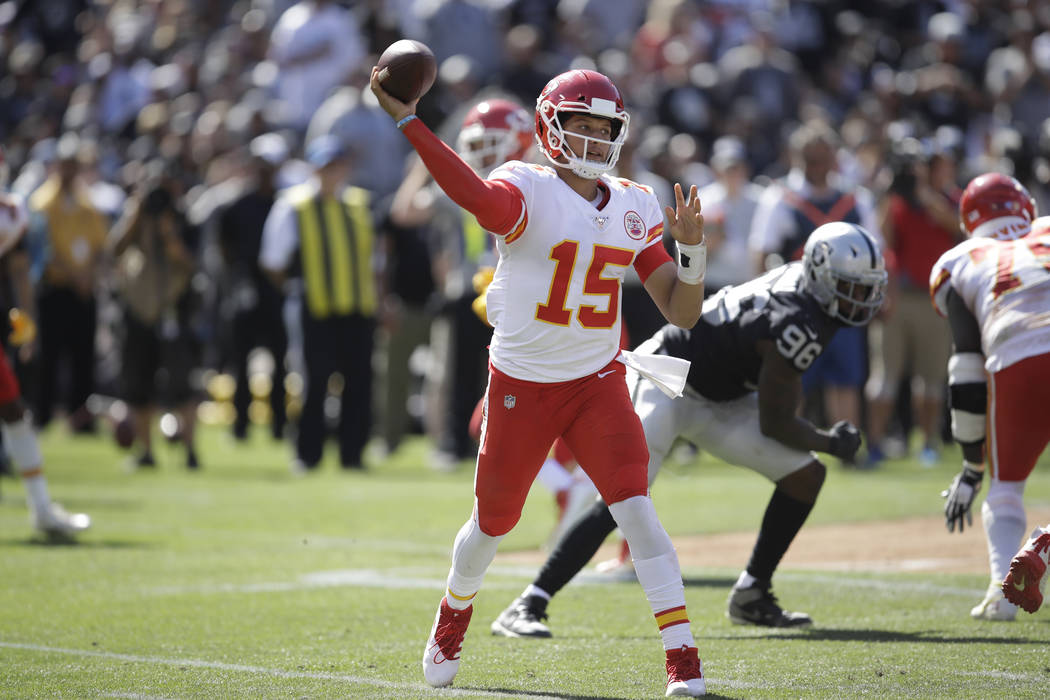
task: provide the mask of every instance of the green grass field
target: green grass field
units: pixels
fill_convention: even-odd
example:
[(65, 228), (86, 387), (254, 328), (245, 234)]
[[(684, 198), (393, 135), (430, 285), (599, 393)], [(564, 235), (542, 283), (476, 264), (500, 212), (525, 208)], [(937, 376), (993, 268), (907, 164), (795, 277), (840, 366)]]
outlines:
[[(490, 636), (487, 625), (533, 576), (533, 568), (496, 562), (488, 574), (466, 639), (461, 669), (453, 690), (433, 691), (424, 685), (419, 660), (448, 569), (451, 541), (472, 505), (470, 468), (446, 475), (424, 467), (426, 445), (419, 439), (367, 473), (342, 474), (332, 460), (308, 479), (290, 476), (288, 446), (271, 443), (258, 429), (249, 445), (236, 445), (216, 429), (205, 430), (201, 440), (202, 472), (189, 474), (181, 465), (181, 451), (161, 444), (156, 472), (125, 473), (122, 453), (106, 438), (72, 438), (55, 428), (42, 439), (52, 495), (70, 509), (90, 512), (96, 524), (76, 545), (47, 544), (31, 535), (21, 484), (6, 477), (0, 484), (0, 697), (9, 698), (344, 698), (640, 698), (661, 697), (665, 678), (658, 634), (640, 588), (634, 583), (574, 583), (551, 604), (552, 641), (513, 640)], [(717, 570), (685, 566), (687, 600), (712, 696), (742, 698), (854, 697), (979, 698), (1045, 698), (1050, 696), (1050, 606), (1012, 623), (976, 623), (967, 612), (982, 596), (987, 576), (784, 570), (776, 578), (778, 596), (818, 620), (810, 631), (779, 631), (733, 626), (724, 616), (725, 597), (746, 552)], [(755, 474), (704, 458), (690, 464), (670, 465), (655, 487), (656, 506), (672, 536), (756, 529), (771, 487)], [(833, 469), (810, 523), (825, 524), (937, 514), (941, 490), (957, 469), (957, 448), (949, 448), (940, 467), (921, 470), (913, 461), (892, 462), (876, 473)], [(537, 486), (519, 526), (505, 539), (500, 551), (537, 549), (554, 525), (552, 499)], [(1050, 505), (1050, 466), (1044, 458), (1026, 493), (1029, 505)]]

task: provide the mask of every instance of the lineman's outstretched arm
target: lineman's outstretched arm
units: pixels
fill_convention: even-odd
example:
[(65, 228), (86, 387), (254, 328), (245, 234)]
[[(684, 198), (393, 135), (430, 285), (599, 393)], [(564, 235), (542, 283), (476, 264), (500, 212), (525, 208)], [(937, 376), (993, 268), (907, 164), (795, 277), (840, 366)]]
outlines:
[(860, 435), (856, 428), (844, 420), (838, 423), (830, 430), (820, 430), (810, 422), (797, 414), (803, 395), (802, 374), (777, 350), (773, 341), (763, 340), (758, 342), (757, 349), (763, 359), (758, 380), (758, 393), (760, 429), (763, 434), (795, 449), (820, 451), (845, 459), (853, 458), (860, 445)]

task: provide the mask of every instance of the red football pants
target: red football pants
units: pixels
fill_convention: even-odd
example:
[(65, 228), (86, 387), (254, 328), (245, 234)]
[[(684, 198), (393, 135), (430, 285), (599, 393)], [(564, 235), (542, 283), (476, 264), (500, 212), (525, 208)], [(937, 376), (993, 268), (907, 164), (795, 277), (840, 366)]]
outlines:
[(1050, 406), (1043, 391), (1050, 385), (1050, 353), (1027, 358), (991, 375), (989, 382), (988, 440), (986, 448), (992, 476), (1002, 481), (1023, 481), (1030, 475), (1039, 457), (1050, 441)]
[(529, 490), (555, 439), (561, 436), (593, 482), (606, 503), (612, 504), (647, 492), (648, 452), (641, 424), (633, 409), (624, 378), (626, 367), (615, 360), (598, 372), (576, 380), (554, 383), (538, 383), (513, 379), (490, 366), (489, 382), (485, 397), (486, 405), (475, 482), (475, 491), (479, 524), (482, 531), (491, 536), (498, 536), (510, 531), (518, 521)]

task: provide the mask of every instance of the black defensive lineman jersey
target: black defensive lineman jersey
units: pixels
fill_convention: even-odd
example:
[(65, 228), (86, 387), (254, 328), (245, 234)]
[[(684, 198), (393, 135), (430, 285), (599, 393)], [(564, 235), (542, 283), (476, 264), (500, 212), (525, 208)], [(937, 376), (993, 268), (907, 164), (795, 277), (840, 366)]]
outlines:
[(774, 341), (779, 352), (797, 368), (801, 375), (821, 353), (840, 326), (803, 288), (803, 268), (801, 262), (794, 262), (774, 269), (749, 282), (724, 288), (704, 302), (701, 319), (690, 331), (669, 324), (662, 331), (662, 348), (669, 355), (689, 360), (691, 364), (687, 380), (688, 385), (703, 396), (714, 401), (729, 401), (756, 390), (761, 361), (756, 342), (765, 339)]

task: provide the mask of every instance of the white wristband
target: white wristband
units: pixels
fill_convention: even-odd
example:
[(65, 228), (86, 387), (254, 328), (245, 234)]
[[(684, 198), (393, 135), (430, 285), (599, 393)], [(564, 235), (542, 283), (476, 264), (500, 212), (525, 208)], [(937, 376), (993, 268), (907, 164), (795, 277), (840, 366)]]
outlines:
[(705, 276), (707, 252), (705, 242), (693, 245), (676, 242), (676, 246), (678, 253), (678, 264), (677, 273), (678, 279), (687, 284), (696, 285), (702, 284)]

